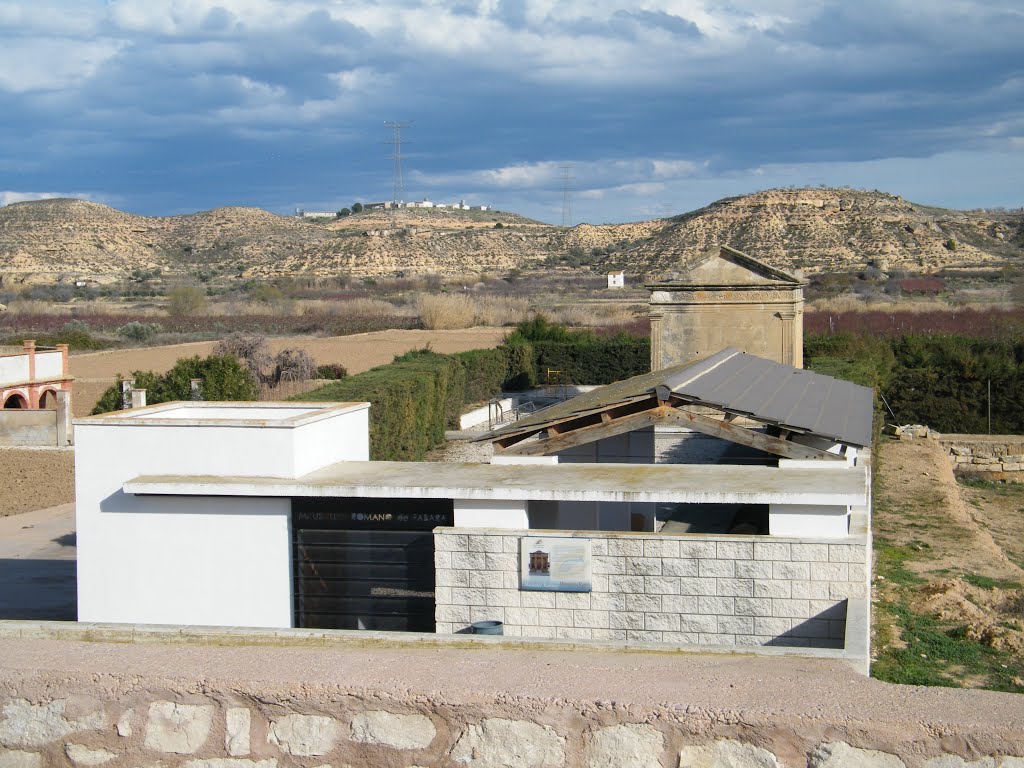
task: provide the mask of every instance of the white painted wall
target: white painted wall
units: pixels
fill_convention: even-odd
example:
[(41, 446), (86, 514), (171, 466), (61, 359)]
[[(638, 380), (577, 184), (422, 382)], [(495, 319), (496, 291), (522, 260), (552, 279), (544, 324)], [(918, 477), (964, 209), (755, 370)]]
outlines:
[(527, 502), (523, 500), (473, 500), (455, 499), (454, 504), (454, 527), (518, 529), (529, 529), (529, 519), (527, 511)]
[(496, 420), (503, 415), (508, 415), (517, 404), (518, 398), (503, 398), (498, 401), (497, 406), (490, 404), (473, 409), (465, 413), (460, 416), (460, 429), (464, 430), (476, 425), (488, 423), (490, 417)]
[(63, 353), (59, 351), (37, 352), (35, 356), (35, 376), (36, 380), (57, 379), (64, 377), (63, 362)]
[(292, 470), (295, 478), (341, 461), (369, 461), (369, 407), (358, 406), (344, 414), (302, 425), (296, 428)]
[(236, 429), (232, 435), (223, 429), (92, 425), (79, 423), (76, 430), (76, 511), (78, 562), (78, 620), (88, 621), (290, 627), (291, 621), (289, 530), (289, 499), (241, 499), (202, 497), (135, 497), (121, 492), (123, 481), (142, 474), (281, 474), (273, 459), (283, 450), (282, 430), (265, 430), (268, 440), (256, 439), (253, 429)]
[(849, 536), (849, 506), (819, 506), (770, 504), (769, 509), (769, 535), (774, 536), (812, 538), (843, 538)]
[[(174, 424), (158, 406), (132, 414), (87, 419), (76, 422), (76, 507), (78, 562), (78, 619), (82, 621), (282, 627), (291, 627), (290, 498), (173, 497), (137, 496), (122, 492), (124, 481), (143, 475), (183, 475), (293, 478), (346, 458), (368, 459), (367, 408), (358, 406), (333, 416), (288, 427), (214, 423)], [(180, 408), (181, 417), (191, 419), (188, 408)]]
[(25, 382), (29, 380), (29, 362), (27, 354), (20, 354), (0, 357), (0, 385), (12, 384)]

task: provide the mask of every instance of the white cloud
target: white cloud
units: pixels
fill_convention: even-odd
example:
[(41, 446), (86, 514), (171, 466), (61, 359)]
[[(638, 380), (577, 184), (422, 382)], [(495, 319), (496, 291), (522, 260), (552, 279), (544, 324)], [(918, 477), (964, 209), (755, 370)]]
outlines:
[(43, 38), (4, 40), (0, 34), (0, 91), (22, 93), (34, 91), (68, 89), (90, 79), (104, 63), (114, 58), (125, 43), (107, 40), (87, 42), (61, 38)]
[(578, 196), (584, 199), (599, 200), (614, 196), (628, 196), (645, 197), (664, 194), (667, 185), (660, 182), (639, 182), (637, 183), (624, 184), (613, 187), (582, 190)]
[(0, 190), (0, 207), (19, 202), (35, 201), (47, 199), (64, 198), (73, 198), (95, 202), (99, 202), (102, 196), (98, 196), (91, 193), (69, 192), (26, 192), (6, 190)]
[(449, 174), (432, 174), (413, 171), (410, 176), (425, 186), (449, 186), (468, 185), (488, 189), (516, 189), (546, 187), (561, 187), (563, 176), (563, 168), (568, 166), (574, 189), (588, 189), (589, 194), (596, 195), (598, 190), (623, 191), (634, 185), (650, 184), (654, 180), (669, 180), (693, 176), (708, 166), (706, 161), (700, 163), (684, 160), (640, 157), (586, 161), (582, 162), (548, 161), (518, 164), (491, 169), (481, 169)]

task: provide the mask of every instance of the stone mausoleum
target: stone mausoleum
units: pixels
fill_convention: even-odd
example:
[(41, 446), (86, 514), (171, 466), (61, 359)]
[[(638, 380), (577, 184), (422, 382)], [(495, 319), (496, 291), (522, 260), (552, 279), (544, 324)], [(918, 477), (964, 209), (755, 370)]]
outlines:
[(651, 368), (657, 370), (707, 356), (731, 346), (751, 354), (798, 368), (802, 367), (803, 313), (803, 290), (808, 282), (800, 276), (787, 273), (726, 245), (716, 251), (710, 251), (697, 258), (681, 261), (679, 271), (647, 287), (651, 291), (650, 308), (652, 353)]

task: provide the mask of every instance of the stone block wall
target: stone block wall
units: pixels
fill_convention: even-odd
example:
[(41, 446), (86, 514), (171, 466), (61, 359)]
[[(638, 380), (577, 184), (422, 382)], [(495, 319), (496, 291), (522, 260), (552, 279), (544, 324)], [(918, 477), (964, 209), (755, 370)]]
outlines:
[[(587, 533), (592, 543), (592, 593), (520, 591), (520, 539), (537, 531), (435, 529), (436, 627), (438, 633), (468, 632), (470, 623), (485, 620), (503, 621), (505, 635), (520, 637), (738, 646), (775, 645), (842, 649), (845, 634), (847, 600), (867, 598), (869, 549), (865, 537), (854, 537), (838, 542), (742, 536)], [(542, 535), (555, 538), (559, 533), (546, 531)]]
[(995, 477), (997, 472), (999, 479), (1017, 479), (1024, 482), (1024, 475), (1012, 475), (1008, 478), (1002, 478), (1002, 473), (1021, 473), (1024, 469), (1024, 437), (1017, 435), (977, 435), (943, 434), (938, 441), (949, 457), (955, 472), (981, 474)]

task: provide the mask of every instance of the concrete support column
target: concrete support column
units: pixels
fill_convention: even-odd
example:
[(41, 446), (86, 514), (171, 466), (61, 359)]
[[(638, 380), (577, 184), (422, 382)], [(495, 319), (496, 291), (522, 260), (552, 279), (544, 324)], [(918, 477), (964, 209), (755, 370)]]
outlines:
[(454, 528), (498, 528), (524, 530), (529, 528), (529, 520), (526, 500), (488, 500), (454, 499)]
[(69, 376), (69, 344), (56, 344), (55, 348), (62, 353), (62, 376)]
[(144, 408), (146, 405), (146, 389), (132, 388), (131, 391), (131, 408)]
[(38, 408), (39, 402), (38, 393), (35, 388), (30, 385), (36, 380), (36, 367), (35, 352), (36, 342), (33, 340), (24, 340), (23, 344), (25, 352), (28, 358), (28, 374), (29, 384), (26, 388), (26, 394), (27, 408), (32, 409)]
[(817, 538), (846, 538), (849, 534), (849, 507), (842, 505), (804, 505), (770, 504), (769, 509), (769, 536)]
[(132, 407), (132, 397), (131, 393), (134, 386), (134, 380), (122, 380), (121, 385), (121, 408), (123, 411)]
[(56, 392), (56, 401), (57, 447), (63, 447), (74, 444), (73, 435), (73, 427), (71, 409), (71, 396), (70, 392), (61, 390)]

